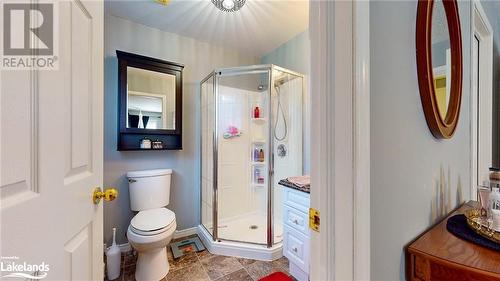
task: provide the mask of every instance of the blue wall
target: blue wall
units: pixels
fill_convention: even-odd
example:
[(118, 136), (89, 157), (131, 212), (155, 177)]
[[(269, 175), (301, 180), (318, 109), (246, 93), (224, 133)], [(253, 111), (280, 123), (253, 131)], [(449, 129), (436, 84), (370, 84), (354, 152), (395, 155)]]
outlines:
[(262, 57), (261, 62), (265, 64), (274, 64), (300, 73), (308, 75), (310, 72), (310, 45), (309, 34), (307, 30), (306, 30), (280, 46), (274, 50), (267, 54)]
[[(436, 221), (442, 213), (446, 213), (471, 198), (470, 191), (470, 108), (470, 1), (458, 1), (462, 35), (463, 59), (463, 82), (460, 118), (456, 132), (451, 140), (436, 140), (429, 131), (421, 104), (418, 83), (415, 50), (415, 29), (417, 6), (417, 1), (370, 1), (370, 120), (371, 200), (370, 205), (371, 227), (371, 280), (380, 281), (405, 280), (405, 259), (404, 246), (411, 241)], [(444, 204), (437, 203), (444, 196)]]

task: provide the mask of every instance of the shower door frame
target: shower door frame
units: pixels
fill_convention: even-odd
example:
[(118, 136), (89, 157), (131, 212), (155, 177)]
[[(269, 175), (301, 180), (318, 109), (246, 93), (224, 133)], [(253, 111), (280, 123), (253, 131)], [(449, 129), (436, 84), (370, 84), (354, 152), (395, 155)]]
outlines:
[[(203, 179), (202, 175), (203, 171), (203, 134), (200, 129), (200, 199), (199, 206), (200, 223), (207, 232), (212, 234), (213, 241), (217, 241), (217, 229), (218, 223), (216, 207), (217, 201), (217, 183), (218, 179), (217, 175), (218, 171), (218, 155), (217, 132), (218, 134), (217, 127), (218, 127), (216, 121), (218, 120), (217, 115), (217, 102), (218, 98), (217, 93), (216, 72), (212, 70), (200, 83), (200, 108), (202, 107), (203, 95), (202, 85), (210, 79), (213, 78), (213, 85), (214, 111), (214, 128), (212, 133), (213, 143), (213, 147), (212, 160), (213, 164), (212, 189), (212, 225), (213, 231), (208, 230), (203, 223), (203, 193), (202, 189), (203, 183)], [(202, 124), (202, 115), (200, 110), (200, 117), (199, 121), (200, 127)]]
[[(271, 87), (273, 79), (273, 70), (275, 70), (295, 76), (302, 79), (302, 87), (301, 91), (302, 99), (301, 109), (302, 113), (302, 123), (304, 120), (304, 113), (303, 102), (305, 90), (305, 75), (290, 70), (273, 64), (264, 64), (260, 65), (255, 65), (225, 68), (216, 69), (205, 77), (200, 83), (200, 107), (202, 99), (203, 92), (201, 88), (204, 83), (213, 77), (214, 109), (213, 152), (213, 183), (212, 214), (212, 232), (204, 226), (202, 219), (203, 212), (202, 207), (202, 190), (200, 193), (200, 224), (207, 232), (211, 233), (213, 242), (227, 241), (250, 244), (263, 245), (258, 243), (219, 238), (218, 233), (218, 146), (219, 134), (218, 126), (219, 116), (218, 101), (219, 97), (218, 78), (226, 76), (231, 76), (261, 73), (267, 70), (268, 74), (268, 91), (267, 96), (269, 100), (268, 106), (269, 114), (269, 132), (267, 141), (269, 142), (269, 156), (268, 181), (267, 186), (268, 190), (267, 197), (267, 226), (266, 245), (268, 249), (274, 247), (274, 141), (272, 141), (272, 100)], [(202, 134), (200, 134), (200, 191), (202, 186), (202, 161), (203, 153)], [(200, 113), (200, 125), (202, 124), (201, 115)], [(302, 141), (302, 154), (304, 150)], [(304, 129), (302, 125), (302, 133)]]

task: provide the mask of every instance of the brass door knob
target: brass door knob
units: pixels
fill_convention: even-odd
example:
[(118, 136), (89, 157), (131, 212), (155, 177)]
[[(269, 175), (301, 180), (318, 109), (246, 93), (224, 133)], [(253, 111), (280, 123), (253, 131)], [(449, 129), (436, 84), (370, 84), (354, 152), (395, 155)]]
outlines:
[(93, 200), (94, 204), (98, 204), (102, 198), (103, 199), (106, 201), (112, 201), (116, 198), (117, 198), (119, 193), (118, 193), (117, 189), (113, 188), (109, 188), (107, 189), (103, 192), (100, 187), (96, 187), (94, 190), (93, 195)]

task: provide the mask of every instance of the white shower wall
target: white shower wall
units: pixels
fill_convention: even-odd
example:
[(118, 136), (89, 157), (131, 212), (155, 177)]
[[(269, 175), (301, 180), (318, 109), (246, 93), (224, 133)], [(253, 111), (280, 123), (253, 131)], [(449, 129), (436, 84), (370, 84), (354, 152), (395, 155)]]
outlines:
[[(253, 105), (252, 101), (260, 92), (219, 85), (219, 128), (218, 159), (219, 167), (218, 190), (219, 194), (218, 203), (218, 214), (221, 221), (234, 218), (257, 211), (266, 212), (266, 188), (260, 187), (255, 187), (251, 185), (252, 179), (251, 155), (253, 134), (251, 132), (251, 113)], [(229, 126), (235, 126), (242, 132), (241, 136), (228, 139), (222, 138), (222, 135)]]

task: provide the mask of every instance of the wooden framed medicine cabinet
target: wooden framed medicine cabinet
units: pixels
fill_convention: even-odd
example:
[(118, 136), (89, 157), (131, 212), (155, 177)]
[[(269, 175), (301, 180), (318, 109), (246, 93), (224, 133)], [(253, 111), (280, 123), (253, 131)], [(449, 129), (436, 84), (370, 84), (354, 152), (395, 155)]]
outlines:
[[(116, 50), (118, 65), (118, 138), (117, 147), (118, 151), (141, 150), (182, 150), (182, 73), (184, 65)], [(161, 143), (160, 148), (141, 148), (141, 142), (145, 139)]]

